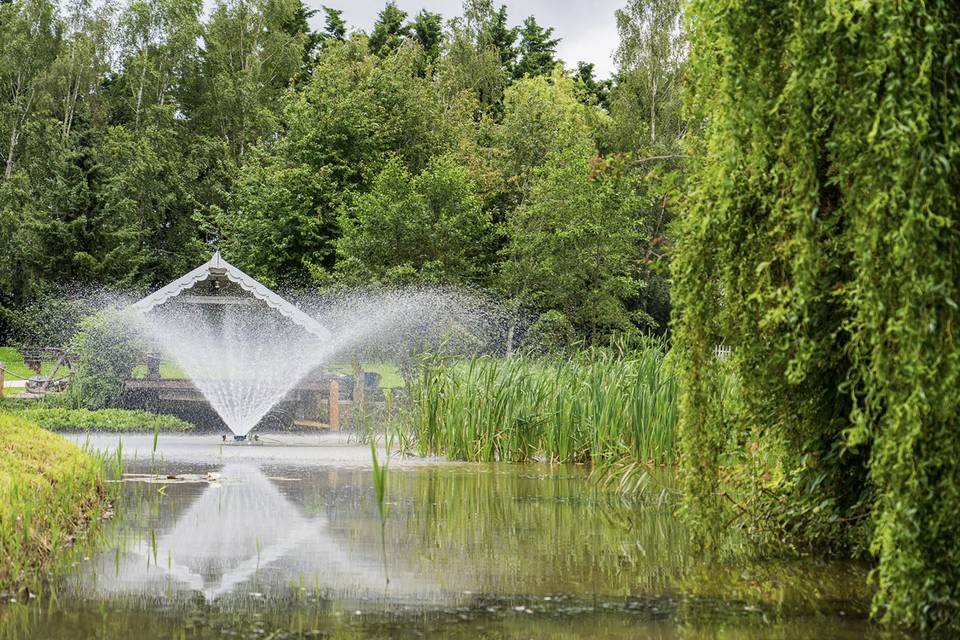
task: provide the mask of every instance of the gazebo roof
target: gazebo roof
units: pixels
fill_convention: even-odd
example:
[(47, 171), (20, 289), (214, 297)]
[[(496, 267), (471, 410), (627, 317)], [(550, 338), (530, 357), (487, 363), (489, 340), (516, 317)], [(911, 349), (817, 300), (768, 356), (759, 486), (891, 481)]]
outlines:
[[(209, 261), (130, 306), (131, 310), (146, 313), (178, 296), (197, 284), (214, 276), (223, 277), (235, 284), (254, 298), (263, 302), (269, 307), (321, 340), (326, 341), (332, 339), (329, 330), (314, 319), (245, 273), (222, 258), (218, 250)], [(211, 302), (216, 299), (211, 296)]]

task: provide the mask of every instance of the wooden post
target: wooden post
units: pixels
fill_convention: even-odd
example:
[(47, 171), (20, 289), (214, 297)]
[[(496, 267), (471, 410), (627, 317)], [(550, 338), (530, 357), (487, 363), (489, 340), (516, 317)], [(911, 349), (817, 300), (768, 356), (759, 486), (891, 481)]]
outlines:
[(365, 375), (361, 365), (355, 359), (354, 366), (353, 395), (353, 404), (351, 408), (350, 421), (354, 428), (362, 424), (364, 417), (364, 399)]
[(3, 362), (0, 362), (0, 398), (3, 398), (4, 392), (4, 378), (5, 366)]
[(339, 382), (335, 379), (330, 381), (329, 394), (329, 423), (331, 431), (340, 431), (339, 401)]
[(147, 353), (145, 359), (147, 370), (146, 380), (160, 380), (160, 355), (157, 353)]

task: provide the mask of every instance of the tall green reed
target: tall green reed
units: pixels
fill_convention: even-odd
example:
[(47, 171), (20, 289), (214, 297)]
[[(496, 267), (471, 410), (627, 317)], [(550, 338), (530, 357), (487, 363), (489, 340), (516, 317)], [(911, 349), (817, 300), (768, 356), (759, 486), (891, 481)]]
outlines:
[(387, 473), (391, 453), (392, 437), (388, 434), (386, 438), (386, 447), (384, 463), (380, 464), (377, 451), (375, 438), (370, 441), (372, 461), (372, 471), (375, 497), (380, 521), (380, 533), (385, 582), (389, 586), (389, 578), (386, 545), (386, 525), (389, 514), (389, 507), (386, 503)]
[(509, 358), (478, 356), (464, 359), (434, 358), (425, 360), (410, 387), (410, 402), (402, 417), (420, 455), (442, 454), (454, 459), (480, 461), (526, 461), (538, 458), (559, 462), (612, 464), (628, 460), (646, 464), (672, 464), (675, 460), (678, 389), (663, 340), (649, 339), (638, 349), (591, 348), (568, 357), (537, 357), (520, 355)]

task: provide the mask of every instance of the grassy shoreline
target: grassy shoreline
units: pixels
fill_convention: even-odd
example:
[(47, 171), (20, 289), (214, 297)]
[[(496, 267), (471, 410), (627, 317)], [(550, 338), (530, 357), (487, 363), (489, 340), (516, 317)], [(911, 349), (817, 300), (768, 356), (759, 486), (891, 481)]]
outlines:
[(25, 589), (38, 590), (50, 568), (66, 555), (76, 537), (101, 515), (107, 503), (102, 462), (86, 454), (75, 445), (27, 420), (5, 412), (0, 412), (0, 592), (16, 593)]

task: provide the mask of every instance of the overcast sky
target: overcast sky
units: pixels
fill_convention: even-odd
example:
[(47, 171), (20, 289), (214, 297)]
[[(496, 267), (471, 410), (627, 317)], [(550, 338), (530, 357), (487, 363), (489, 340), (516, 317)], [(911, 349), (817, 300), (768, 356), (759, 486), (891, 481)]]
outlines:
[[(529, 15), (535, 15), (541, 25), (555, 28), (554, 36), (561, 38), (557, 53), (570, 69), (580, 60), (595, 63), (598, 78), (607, 78), (613, 71), (612, 55), (618, 43), (614, 11), (626, 4), (626, 0), (494, 0), (495, 6), (506, 5), (511, 26), (519, 24)], [(379, 12), (386, 5), (386, 0), (306, 0), (307, 5), (319, 9), (323, 4), (341, 10), (351, 30), (360, 29), (369, 32)], [(397, 6), (412, 16), (422, 9), (440, 13), (446, 20), (461, 13), (462, 0), (396, 0)], [(322, 16), (316, 16), (316, 28), (322, 24)]]

